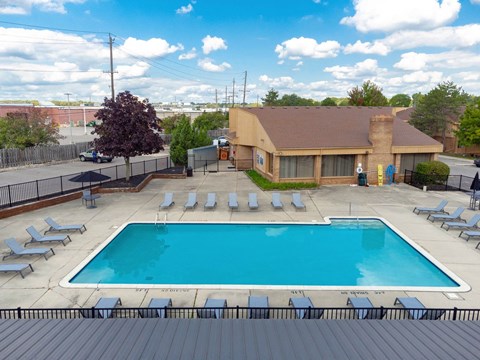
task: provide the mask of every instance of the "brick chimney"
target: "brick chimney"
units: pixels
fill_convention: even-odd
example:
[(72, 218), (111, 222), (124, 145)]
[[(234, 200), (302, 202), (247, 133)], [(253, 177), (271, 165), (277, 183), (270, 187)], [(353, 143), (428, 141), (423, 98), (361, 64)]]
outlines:
[(381, 164), (384, 171), (389, 164), (394, 164), (394, 157), (391, 151), (393, 139), (393, 123), (394, 117), (390, 115), (379, 115), (371, 117), (369, 125), (369, 140), (374, 150), (368, 155), (368, 168), (373, 174), (368, 178), (369, 183), (377, 184), (377, 177), (374, 175), (378, 165)]

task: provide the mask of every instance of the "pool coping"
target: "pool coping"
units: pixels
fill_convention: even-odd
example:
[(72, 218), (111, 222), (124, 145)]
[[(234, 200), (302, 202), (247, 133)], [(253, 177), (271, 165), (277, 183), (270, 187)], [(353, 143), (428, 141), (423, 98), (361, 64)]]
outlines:
[[(131, 224), (151, 224), (156, 222), (148, 221), (133, 221), (127, 222), (117, 228), (115, 232), (112, 234), (75, 267), (59, 282), (59, 286), (66, 288), (101, 289), (110, 289), (114, 288), (121, 289), (163, 289), (167, 288), (174, 289), (205, 289), (228, 290), (262, 289), (267, 290), (279, 290), (324, 291), (328, 290), (335, 291), (410, 291), (443, 292), (455, 293), (460, 292), (467, 292), (471, 290), (471, 286), (450, 270), (418, 244), (412, 240), (387, 220), (385, 218), (372, 216), (328, 216), (324, 218), (324, 222), (313, 220), (309, 222), (278, 222), (274, 221), (260, 222), (249, 222), (245, 221), (237, 222), (219, 221), (207, 223), (224, 224), (245, 224), (306, 225), (314, 225), (323, 226), (330, 225), (332, 220), (343, 220), (347, 219), (356, 220), (378, 220), (382, 222), (387, 226), (419, 253), (428, 260), (448, 277), (459, 285), (458, 287), (382, 286), (340, 286), (284, 285), (236, 285), (214, 284), (203, 285), (195, 284), (103, 284), (99, 283), (85, 284), (73, 284), (69, 282), (75, 276), (95, 257), (126, 227)], [(162, 221), (161, 225), (176, 224), (205, 224), (205, 221)]]

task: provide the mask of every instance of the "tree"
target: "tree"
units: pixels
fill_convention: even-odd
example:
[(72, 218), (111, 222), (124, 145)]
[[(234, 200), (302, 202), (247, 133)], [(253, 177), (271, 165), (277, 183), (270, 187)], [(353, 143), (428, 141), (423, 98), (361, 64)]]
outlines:
[(180, 120), (172, 133), (172, 139), (170, 145), (170, 155), (173, 162), (177, 165), (187, 165), (188, 161), (188, 157), (187, 150), (194, 148), (212, 144), (212, 141), (208, 135), (206, 129), (194, 126), (192, 127), (188, 118), (185, 117)]
[(317, 106), (321, 104), (319, 102), (312, 99), (303, 98), (295, 94), (286, 94), (282, 96), (282, 97), (277, 103), (278, 106)]
[(179, 114), (181, 115), (175, 115), (167, 117), (161, 120), (160, 121), (161, 126), (165, 134), (172, 134), (179, 121), (184, 118), (187, 118), (190, 122), (190, 117), (188, 117), (184, 114)]
[(58, 139), (63, 138), (59, 133), (58, 126), (50, 121), (47, 114), (36, 108), (26, 110), (28, 112), (18, 112), (9, 114), (4, 118), (0, 118), (0, 148), (18, 148), (22, 149), (38, 145), (58, 144)]
[(130, 157), (155, 153), (163, 149), (163, 141), (157, 132), (161, 130), (157, 122), (156, 112), (147, 99), (141, 101), (136, 97), (132, 95), (128, 90), (117, 95), (115, 100), (107, 98), (104, 99), (103, 108), (98, 111), (95, 115), (96, 118), (103, 121), (100, 125), (96, 125), (93, 134), (98, 134), (99, 138), (95, 139), (94, 143), (96, 150), (112, 156), (120, 156), (124, 158), (126, 167), (126, 181), (130, 180)]
[(458, 129), (455, 134), (458, 138), (459, 145), (463, 146), (480, 145), (480, 100), (478, 100), (477, 104), (471, 104), (466, 107), (465, 111), (461, 117)]
[(412, 106), (415, 107), (416, 107), (421, 100), (422, 100), (425, 95), (419, 92), (412, 95)]
[(350, 105), (363, 106), (387, 106), (388, 102), (387, 98), (382, 94), (382, 89), (374, 83), (369, 80), (362, 84), (361, 89), (357, 86), (349, 91), (348, 90), (349, 102)]
[(409, 107), (411, 104), (412, 100), (410, 96), (406, 94), (395, 94), (389, 101), (389, 105), (393, 107)]
[(268, 92), (265, 96), (265, 97), (260, 99), (262, 100), (264, 106), (273, 106), (278, 105), (278, 102), (279, 94), (276, 90), (272, 88)]
[(337, 104), (335, 100), (329, 97), (325, 98), (325, 99), (321, 101), (320, 105), (323, 106), (337, 106)]
[(438, 85), (422, 98), (421, 97), (411, 116), (409, 123), (421, 131), (430, 136), (441, 134), (442, 142), (445, 149), (445, 142), (447, 130), (451, 124), (457, 122), (461, 111), (461, 107), (466, 103), (468, 95), (459, 87), (452, 82), (443, 82)]
[(217, 111), (218, 112), (205, 112), (194, 120), (194, 125), (198, 128), (203, 128), (207, 130), (214, 130), (223, 128), (227, 125), (227, 120), (225, 114), (221, 112)]

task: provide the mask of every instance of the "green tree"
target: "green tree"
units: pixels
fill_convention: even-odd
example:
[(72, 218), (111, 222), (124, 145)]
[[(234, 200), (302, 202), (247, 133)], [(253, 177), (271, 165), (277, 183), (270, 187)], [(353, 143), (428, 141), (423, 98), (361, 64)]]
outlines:
[(277, 103), (278, 106), (317, 106), (321, 104), (319, 102), (312, 99), (303, 98), (295, 94), (286, 94), (282, 96), (282, 97)]
[(170, 155), (173, 162), (177, 165), (187, 165), (188, 161), (188, 157), (187, 150), (194, 148), (213, 144), (212, 141), (208, 135), (206, 129), (192, 126), (188, 118), (184, 117), (178, 123), (172, 134), (172, 138), (170, 146)]
[(421, 131), (430, 136), (441, 134), (442, 142), (445, 148), (446, 133), (451, 124), (457, 122), (462, 108), (466, 103), (468, 95), (459, 87), (452, 82), (444, 82), (439, 84), (421, 99), (420, 99), (411, 116), (409, 123)]
[(163, 142), (158, 133), (161, 129), (158, 124), (155, 110), (146, 98), (142, 102), (129, 92), (125, 91), (117, 95), (115, 100), (108, 98), (104, 98), (103, 108), (98, 111), (95, 115), (96, 118), (103, 121), (100, 125), (96, 125), (93, 133), (100, 136), (94, 140), (95, 148), (99, 151), (111, 156), (120, 156), (124, 158), (126, 167), (126, 181), (130, 180), (130, 157), (155, 153), (163, 149)]
[(161, 120), (160, 121), (161, 126), (165, 134), (172, 134), (175, 128), (181, 119), (185, 118), (189, 120), (187, 121), (190, 121), (190, 117), (184, 114), (175, 114), (177, 115), (170, 116), (165, 118)]
[(480, 145), (480, 100), (475, 104), (471, 104), (466, 107), (465, 111), (461, 117), (458, 129), (455, 133), (458, 139), (459, 145), (463, 146)]
[(203, 128), (207, 130), (213, 130), (220, 129), (226, 127), (227, 123), (227, 119), (224, 113), (217, 111), (215, 112), (205, 112), (194, 120), (194, 125), (198, 128)]
[(57, 126), (48, 119), (48, 115), (37, 108), (27, 109), (27, 112), (18, 112), (7, 115), (5, 118), (0, 118), (0, 148), (18, 148), (22, 149), (38, 145), (58, 144), (58, 139), (63, 138), (60, 134)]
[(412, 106), (415, 107), (417, 106), (424, 97), (424, 96), (426, 96), (421, 93), (419, 92), (412, 95)]
[(388, 102), (387, 98), (383, 95), (382, 90), (379, 86), (369, 80), (364, 82), (361, 87), (356, 86), (348, 92), (349, 101), (349, 105), (362, 106), (387, 106)]
[(265, 97), (260, 99), (262, 100), (264, 106), (273, 106), (278, 105), (279, 97), (279, 92), (272, 88), (268, 92), (265, 96)]
[(410, 96), (406, 94), (395, 94), (389, 101), (389, 105), (393, 107), (409, 107), (411, 104), (412, 100)]
[(329, 97), (325, 98), (325, 99), (321, 101), (320, 105), (323, 106), (337, 106), (337, 104), (335, 100), (332, 98)]

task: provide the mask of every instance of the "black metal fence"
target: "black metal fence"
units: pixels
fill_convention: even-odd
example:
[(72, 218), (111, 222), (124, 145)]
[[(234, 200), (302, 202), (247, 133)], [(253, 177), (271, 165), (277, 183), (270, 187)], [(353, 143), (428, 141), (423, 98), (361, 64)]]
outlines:
[[(77, 173), (27, 182), (4, 186), (0, 187), (0, 208), (7, 208), (75, 192), (90, 186), (109, 182), (125, 178), (126, 171), (126, 164), (113, 166), (96, 169), (96, 171), (102, 174), (109, 176), (110, 180), (92, 183), (79, 183), (70, 181), (69, 179), (81, 173)], [(153, 159), (140, 162), (131, 163), (131, 176), (148, 174), (163, 170), (171, 167), (170, 157), (163, 157), (161, 158)]]
[(422, 189), (426, 186), (428, 190), (445, 191), (462, 191), (466, 192), (470, 191), (470, 187), (474, 177), (463, 175), (454, 175), (444, 176), (426, 175), (415, 172), (409, 170), (405, 170), (404, 177), (404, 182), (409, 185)]
[(298, 318), (309, 319), (358, 319), (360, 314), (369, 314), (364, 319), (400, 320), (409, 319), (415, 319), (473, 321), (480, 321), (480, 309), (439, 308), (417, 309), (389, 308), (385, 307), (369, 308), (283, 308), (277, 307), (261, 308), (237, 307), (221, 308), (197, 308), (193, 307), (177, 308), (170, 307), (160, 308), (116, 308), (112, 309), (88, 308), (61, 308), (27, 309), (20, 308), (8, 309), (0, 309), (0, 319), (65, 319), (106, 317), (123, 318), (156, 317), (160, 314), (168, 318), (180, 318), (184, 319), (205, 318), (247, 319), (252, 318), (287, 319), (294, 319)]

